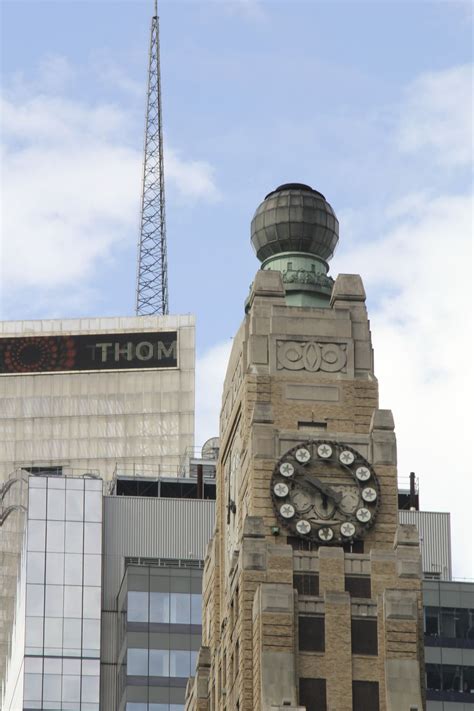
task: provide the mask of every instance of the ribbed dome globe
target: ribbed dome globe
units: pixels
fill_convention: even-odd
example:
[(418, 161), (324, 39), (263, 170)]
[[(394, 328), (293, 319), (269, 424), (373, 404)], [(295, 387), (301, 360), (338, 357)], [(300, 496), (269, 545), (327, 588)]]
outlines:
[(323, 195), (307, 185), (296, 183), (288, 183), (280, 186), (267, 195), (256, 211), (251, 224), (251, 240), (258, 258), (262, 262), (269, 257), (284, 252), (303, 252), (315, 255), (328, 261), (334, 253), (339, 237), (339, 223), (332, 208)]

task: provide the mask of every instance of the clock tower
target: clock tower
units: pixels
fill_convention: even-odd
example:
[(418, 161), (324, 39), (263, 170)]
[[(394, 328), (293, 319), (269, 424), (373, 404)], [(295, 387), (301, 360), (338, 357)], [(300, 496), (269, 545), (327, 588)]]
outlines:
[(192, 711), (421, 711), (424, 707), (421, 578), (418, 534), (414, 526), (398, 526), (396, 444), (392, 411), (380, 409), (363, 283), (359, 275), (343, 274), (332, 280), (328, 265), (338, 241), (338, 220), (323, 195), (305, 184), (285, 184), (267, 195), (252, 219), (251, 240), (261, 264), (245, 304), (245, 318), (235, 338), (224, 384), (220, 425), (216, 526), (206, 557), (203, 590), (203, 640), (195, 675), (188, 683), (186, 709)]

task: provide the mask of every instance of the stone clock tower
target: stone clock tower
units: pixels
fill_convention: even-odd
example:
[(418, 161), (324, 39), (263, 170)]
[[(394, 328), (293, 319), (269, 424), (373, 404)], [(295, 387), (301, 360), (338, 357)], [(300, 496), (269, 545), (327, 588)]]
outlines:
[(322, 194), (303, 184), (286, 184), (269, 194), (256, 211), (251, 227), (252, 243), (262, 264), (246, 300), (244, 320), (235, 338), (224, 385), (221, 415), (216, 530), (207, 552), (203, 589), (203, 641), (195, 676), (188, 682), (186, 711), (271, 711), (297, 709), (309, 711), (420, 711), (424, 708), (419, 542), (414, 526), (398, 526), (396, 446), (392, 413), (378, 408), (378, 390), (362, 280), (359, 275), (340, 274), (335, 281), (328, 275), (328, 263), (338, 242), (338, 220)]

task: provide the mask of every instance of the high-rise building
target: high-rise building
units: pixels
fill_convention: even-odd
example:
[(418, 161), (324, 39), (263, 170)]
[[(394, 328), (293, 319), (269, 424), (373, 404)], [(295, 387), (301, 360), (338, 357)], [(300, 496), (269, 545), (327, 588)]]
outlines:
[(20, 467), (31, 472), (69, 473), (89, 471), (109, 480), (120, 471), (159, 474), (161, 470), (176, 474), (184, 451), (194, 445), (194, 316), (187, 315), (6, 322), (0, 323), (0, 434), (2, 445), (0, 453), (0, 482)]
[(216, 528), (206, 559), (203, 583), (203, 641), (194, 678), (187, 684), (187, 711), (265, 711), (296, 708), (314, 711), (421, 711), (424, 707), (424, 676), (421, 571), (418, 533), (414, 525), (398, 525), (396, 443), (392, 413), (380, 409), (363, 283), (359, 275), (341, 274), (333, 282), (327, 267), (338, 240), (338, 221), (324, 196), (306, 185), (287, 184), (270, 193), (256, 211), (251, 230), (253, 245), (262, 264), (245, 305), (245, 319), (235, 338), (225, 379), (220, 424), (220, 452), (217, 470)]
[[(162, 478), (134, 479), (139, 495), (120, 495), (120, 479), (115, 480), (111, 493), (104, 495), (104, 482), (97, 477), (32, 474), (22, 471), (9, 480), (4, 498), (7, 515), (0, 532), (10, 548), (3, 550), (2, 613), (5, 634), (2, 649), (6, 668), (2, 685), (1, 702), (2, 711), (30, 711), (34, 709), (72, 711), (183, 711), (186, 681), (193, 670), (201, 639), (201, 583), (204, 553), (214, 526), (214, 476)], [(212, 470), (211, 460), (198, 465)], [(6, 595), (15, 583), (15, 597)], [(154, 492), (153, 483), (161, 485)]]

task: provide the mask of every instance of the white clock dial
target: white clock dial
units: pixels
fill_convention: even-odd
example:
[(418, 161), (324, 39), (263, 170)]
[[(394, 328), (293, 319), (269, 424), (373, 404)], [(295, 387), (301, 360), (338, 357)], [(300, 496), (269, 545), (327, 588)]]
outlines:
[(309, 522), (307, 521), (302, 519), (296, 524), (296, 528), (299, 533), (304, 535), (308, 534), (311, 530), (311, 526)]
[(295, 514), (295, 508), (290, 504), (284, 504), (280, 509), (280, 513), (285, 519), (289, 519), (293, 517)]
[(356, 530), (354, 525), (350, 522), (345, 522), (341, 525), (340, 529), (341, 533), (344, 537), (350, 537), (354, 536)]
[(286, 477), (291, 477), (294, 473), (294, 468), (292, 464), (288, 462), (284, 462), (286, 463), (281, 464), (279, 470), (282, 475)]
[(362, 496), (363, 500), (370, 503), (371, 502), (375, 501), (377, 497), (377, 493), (375, 489), (371, 487), (367, 487), (362, 490)]
[(358, 509), (356, 513), (356, 516), (359, 521), (363, 523), (368, 522), (371, 518), (372, 514), (371, 513), (367, 508), (363, 507), (359, 509)]
[(350, 451), (348, 450), (344, 450), (340, 453), (339, 458), (339, 460), (344, 464), (349, 465), (353, 463), (355, 458), (354, 454)]
[(361, 466), (356, 469), (356, 476), (359, 481), (366, 481), (370, 478), (371, 474), (369, 469), (367, 467)]
[(328, 527), (323, 527), (318, 530), (318, 535), (321, 540), (326, 541), (330, 541), (334, 537), (334, 533), (332, 529)]
[(275, 495), (281, 498), (282, 498), (288, 495), (289, 491), (288, 487), (285, 483), (281, 482), (280, 482), (275, 485), (273, 490), (274, 490)]
[(332, 447), (327, 444), (320, 444), (317, 449), (318, 456), (324, 459), (328, 459), (332, 454)]
[(299, 448), (295, 453), (295, 457), (299, 463), (306, 463), (310, 460), (311, 456), (311, 455), (308, 449), (304, 448)]

